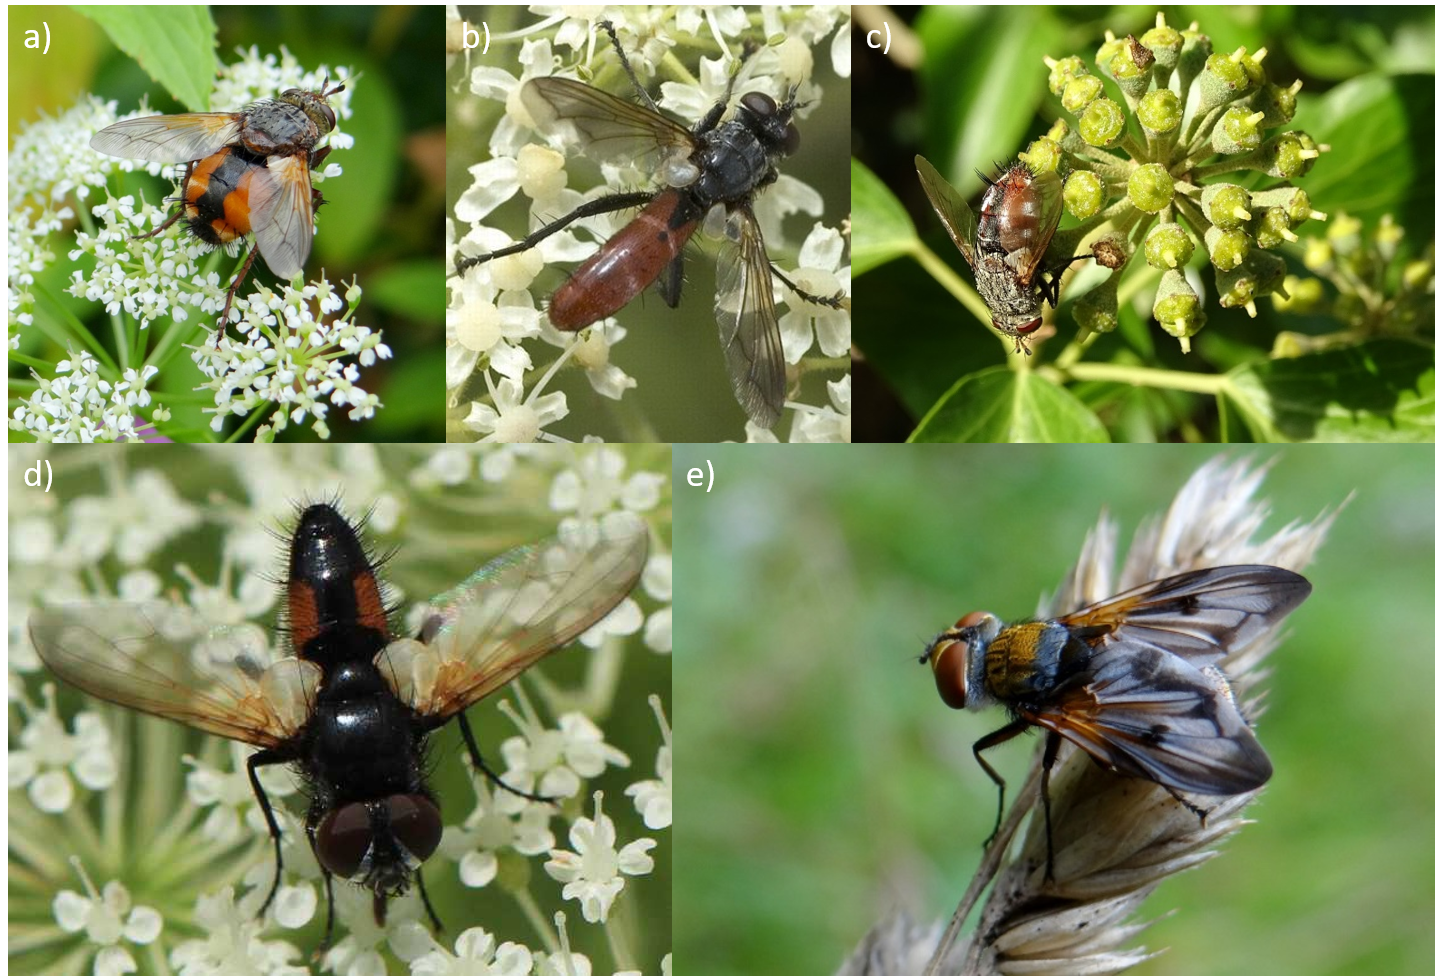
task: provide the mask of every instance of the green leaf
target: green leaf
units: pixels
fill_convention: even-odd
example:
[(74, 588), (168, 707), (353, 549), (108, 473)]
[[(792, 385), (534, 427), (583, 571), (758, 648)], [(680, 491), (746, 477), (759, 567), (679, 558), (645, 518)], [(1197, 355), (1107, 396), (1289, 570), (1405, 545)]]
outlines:
[(134, 59), (149, 76), (164, 87), (180, 102), (195, 111), (208, 111), (209, 98), (218, 67), (216, 55), (217, 29), (206, 6), (86, 6), (76, 8), (101, 26), (118, 48)]
[(911, 436), (910, 442), (1048, 443), (1107, 443), (1110, 439), (1097, 417), (1075, 396), (1031, 371), (995, 367), (965, 376), (958, 381), (925, 417)]
[(917, 242), (915, 229), (905, 208), (873, 172), (854, 158), (851, 163), (851, 178), (853, 205), (852, 265), (854, 277), (912, 251)]
[(1435, 351), (1415, 343), (1397, 340), (1375, 340), (1355, 346), (1289, 359), (1282, 359), (1240, 367), (1229, 374), (1229, 401), (1257, 438), (1269, 441), (1368, 442), (1423, 442), (1435, 440)]
[(446, 294), (445, 289), (433, 287), (443, 278), (443, 269), (440, 261), (427, 259), (393, 263), (371, 273), (363, 283), (364, 303), (372, 301), (379, 307), (403, 316), (437, 323), (443, 320)]
[(1025, 148), (1024, 141), (1042, 100), (1050, 98), (1046, 75), (1037, 59), (1041, 53), (1067, 47), (1063, 28), (1053, 11), (1038, 7), (977, 7), (945, 5), (925, 7), (914, 25), (926, 51), (920, 74), (926, 92), (927, 134), (921, 148), (940, 173), (946, 174), (960, 193), (969, 196), (980, 184), (975, 170), (990, 170), (995, 161)]
[(1317, 141), (1332, 147), (1297, 184), (1309, 194), (1314, 206), (1329, 213), (1340, 209), (1373, 223), (1385, 212), (1392, 212), (1413, 240), (1427, 240), (1435, 223), (1435, 163), (1431, 157), (1429, 138), (1421, 121), (1435, 115), (1435, 85), (1430, 74), (1398, 76), (1366, 76), (1343, 83), (1320, 97), (1303, 97), (1292, 127), (1308, 130)]

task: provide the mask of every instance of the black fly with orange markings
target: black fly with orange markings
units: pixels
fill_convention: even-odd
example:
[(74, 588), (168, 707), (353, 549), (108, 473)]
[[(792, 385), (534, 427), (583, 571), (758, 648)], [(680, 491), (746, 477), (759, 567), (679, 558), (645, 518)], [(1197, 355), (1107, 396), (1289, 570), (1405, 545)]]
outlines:
[(259, 659), (237, 629), (220, 628), (192, 641), (176, 639), (170, 603), (61, 605), (31, 615), (30, 636), (43, 662), (57, 677), (98, 698), (259, 748), (247, 761), (249, 780), (274, 842), (275, 874), (259, 915), (273, 904), (282, 873), (281, 830), (256, 771), (272, 764), (293, 764), (309, 795), (304, 827), (324, 878), (329, 909), (323, 944), (330, 944), (333, 926), (332, 876), (337, 875), (372, 891), (374, 922), (385, 925), (388, 898), (403, 895), (415, 880), (430, 921), (440, 927), (418, 868), (436, 850), (443, 830), (438, 798), (425, 780), (426, 738), (455, 717), (473, 765), (503, 788), (535, 800), (549, 799), (510, 788), (485, 765), (464, 712), (467, 707), (503, 688), (533, 664), (574, 640), (610, 613), (634, 589), (647, 559), (648, 528), (637, 516), (611, 515), (600, 525), (599, 539), (586, 549), (555, 539), (514, 550), (492, 561), (456, 588), (434, 599), (416, 637), (394, 639), (394, 608), (358, 530), (331, 504), (312, 504), (300, 511), (290, 539), (284, 588), (287, 631), (294, 655), (270, 662)]

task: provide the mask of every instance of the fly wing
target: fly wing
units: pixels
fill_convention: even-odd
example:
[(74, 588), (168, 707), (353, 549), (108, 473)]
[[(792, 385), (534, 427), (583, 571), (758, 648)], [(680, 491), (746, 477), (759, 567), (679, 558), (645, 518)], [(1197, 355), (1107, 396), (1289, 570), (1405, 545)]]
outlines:
[(690, 132), (672, 120), (636, 103), (624, 100), (572, 79), (557, 77), (537, 77), (526, 82), (520, 93), (520, 98), (542, 132), (569, 127), (585, 154), (600, 160), (618, 163), (645, 161), (650, 158), (654, 167), (665, 154), (690, 152), (695, 146)]
[(240, 116), (232, 113), (194, 113), (186, 114), (151, 116), (120, 121), (95, 133), (90, 140), (90, 147), (107, 155), (164, 163), (188, 162), (201, 159), (238, 140), (240, 129)]
[(1197, 570), (1145, 584), (1059, 619), (1093, 648), (1116, 642), (1171, 652), (1200, 667), (1217, 662), (1221, 658), (1242, 648), (1258, 635), (1278, 623), (1310, 594), (1311, 584), (1301, 575), (1277, 567), (1260, 565), (1240, 565)]
[(490, 563), (463, 584), (433, 601), (433, 612), (424, 624), (418, 640), (399, 640), (386, 647), (380, 663), (398, 695), (436, 725), (509, 683), (530, 666), (579, 637), (613, 610), (635, 587), (646, 561), (648, 542), (647, 526), (636, 516), (617, 514), (604, 519), (597, 539), (590, 543), (558, 539), (514, 550)]
[(785, 401), (786, 379), (780, 331), (774, 304), (771, 273), (761, 231), (750, 209), (744, 206), (731, 211), (728, 228), (736, 230), (736, 240), (724, 245), (719, 255), (715, 312), (729, 376), (737, 399), (753, 423), (769, 429), (778, 421)]
[(977, 263), (973, 245), (977, 238), (977, 225), (975, 216), (965, 201), (925, 158), (919, 155), (915, 159), (919, 179), (930, 202), (949, 235), (969, 264), (975, 268)]
[(42, 661), (60, 679), (97, 698), (231, 739), (267, 748), (280, 747), (303, 723), (320, 673), (316, 665), (290, 657), (271, 664), (266, 661), (264, 638), (244, 628), (223, 628), (196, 635), (185, 623), (187, 618), (168, 603), (138, 605), (111, 603), (62, 606), (32, 613), (29, 624), (30, 637)]
[(313, 238), (312, 194), (308, 153), (299, 153), (288, 157), (270, 157), (265, 169), (250, 168), (249, 174), (250, 222), (260, 251), (271, 270), (282, 279), (288, 280), (301, 273), (309, 255)]
[(1108, 644), (1093, 659), (1089, 680), (1057, 694), (1038, 710), (1019, 709), (1022, 716), (1069, 739), (1109, 769), (1149, 779), (1171, 788), (1209, 795), (1235, 795), (1257, 789), (1271, 777), (1272, 764), (1237, 708), (1224, 677), (1213, 667), (1202, 669), (1174, 655), (1144, 645)]
[(1064, 205), (1062, 180), (1055, 172), (1047, 171), (1035, 176), (1031, 182), (1036, 194), (1038, 215), (1041, 222), (1040, 236), (1033, 242), (1025, 242), (1025, 235), (1015, 227), (1003, 229), (1011, 232), (1011, 238), (1004, 232), (1001, 237), (1002, 248), (1009, 254), (1019, 281), (1023, 286), (1029, 285), (1041, 266), (1041, 262), (1060, 223)]

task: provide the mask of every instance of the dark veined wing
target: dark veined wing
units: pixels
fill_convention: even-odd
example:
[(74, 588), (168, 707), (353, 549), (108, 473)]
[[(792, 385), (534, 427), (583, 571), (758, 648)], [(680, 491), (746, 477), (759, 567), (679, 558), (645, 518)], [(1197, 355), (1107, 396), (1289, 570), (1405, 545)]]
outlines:
[(179, 163), (201, 159), (238, 140), (240, 131), (240, 116), (232, 113), (195, 113), (151, 116), (120, 121), (95, 133), (90, 140), (90, 147), (107, 155), (164, 163)]
[(715, 312), (729, 376), (736, 398), (754, 424), (769, 429), (778, 421), (785, 401), (786, 377), (780, 331), (774, 304), (771, 273), (761, 231), (749, 207), (744, 205), (729, 212), (728, 233), (736, 232), (736, 239), (723, 245), (718, 260)]
[(116, 603), (66, 605), (32, 613), (29, 623), (30, 637), (41, 659), (56, 676), (94, 697), (232, 739), (267, 748), (280, 747), (305, 722), (321, 670), (315, 665), (289, 656), (269, 665), (263, 631), (248, 627), (221, 628), (195, 634), (189, 616), (170, 604), (158, 602), (140, 605)]
[(300, 153), (284, 157), (270, 157), (265, 168), (249, 168), (246, 178), (249, 182), (250, 223), (259, 249), (270, 269), (280, 278), (287, 280), (301, 273), (312, 247), (313, 231), (312, 195), (308, 153)]
[(1202, 668), (1239, 649), (1284, 618), (1310, 594), (1311, 584), (1299, 574), (1273, 566), (1243, 565), (1196, 570), (1146, 584), (1058, 619), (1094, 648), (1116, 640), (1126, 645), (1149, 647), (1174, 653)]
[(1063, 207), (1063, 185), (1060, 177), (1055, 172), (1047, 171), (1033, 176), (1031, 185), (1037, 196), (1037, 207), (1042, 226), (1041, 237), (1029, 246), (1024, 240), (1026, 231), (1015, 222), (1010, 226), (1004, 226), (999, 237), (1002, 247), (1013, 259), (1021, 257), (1014, 265), (1019, 281), (1024, 285), (1029, 285), (1040, 267), (1041, 262), (1060, 223)]
[(381, 664), (397, 695), (438, 724), (509, 683), (531, 665), (580, 636), (615, 608), (636, 585), (646, 560), (648, 543), (647, 524), (629, 513), (606, 516), (592, 545), (558, 539), (517, 549), (493, 561), (456, 588), (433, 601), (432, 615), (424, 622), (419, 639), (393, 641), (383, 652)]
[(537, 77), (526, 82), (519, 96), (542, 132), (550, 132), (570, 127), (584, 153), (595, 159), (618, 163), (651, 160), (654, 169), (664, 154), (691, 152), (695, 144), (689, 131), (674, 121), (634, 102), (627, 101), (572, 79), (557, 77)]
[(1110, 644), (1095, 655), (1088, 679), (1056, 694), (1038, 710), (1019, 708), (1021, 716), (1070, 740), (1107, 767), (1126, 774), (1143, 777), (1175, 789), (1210, 795), (1234, 795), (1255, 790), (1268, 780), (1272, 771), (1270, 761), (1238, 710), (1228, 684), (1215, 666), (1200, 668), (1183, 659), (1149, 646)]
[(948, 233), (970, 266), (976, 267), (975, 244), (977, 237), (977, 225), (975, 216), (965, 201), (925, 158), (919, 155), (915, 159), (919, 179), (930, 202)]

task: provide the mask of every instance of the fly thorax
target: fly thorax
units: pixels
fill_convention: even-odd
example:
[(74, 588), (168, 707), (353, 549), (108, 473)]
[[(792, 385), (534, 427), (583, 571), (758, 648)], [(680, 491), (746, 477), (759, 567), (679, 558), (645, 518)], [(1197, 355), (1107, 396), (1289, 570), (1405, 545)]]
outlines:
[(1008, 626), (993, 642), (988, 650), (986, 677), (993, 696), (1003, 701), (1014, 701), (1046, 694), (1057, 684), (1063, 649), (1070, 637), (1065, 627), (1054, 623), (1032, 622)]
[(691, 185), (694, 194), (703, 204), (740, 199), (752, 193), (766, 181), (771, 170), (768, 152), (750, 130), (740, 123), (730, 122), (723, 124), (707, 138), (694, 157), (702, 175)]

